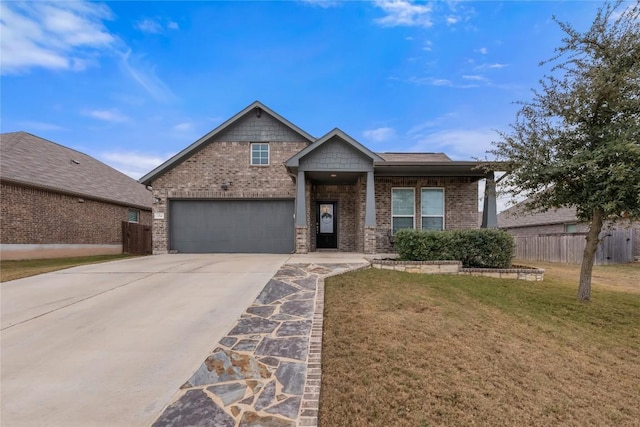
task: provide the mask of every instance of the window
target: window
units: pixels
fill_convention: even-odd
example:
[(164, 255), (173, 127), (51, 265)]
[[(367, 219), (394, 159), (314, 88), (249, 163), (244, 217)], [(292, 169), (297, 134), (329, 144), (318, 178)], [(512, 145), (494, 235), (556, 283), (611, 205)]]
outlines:
[(565, 224), (565, 233), (576, 233), (577, 231), (577, 224), (573, 223), (575, 224)]
[(258, 165), (262, 166), (265, 165), (269, 165), (269, 143), (251, 143), (251, 165)]
[(430, 188), (423, 188), (421, 191), (421, 214), (422, 230), (444, 230), (444, 189)]
[(415, 223), (414, 219), (415, 213), (415, 193), (413, 188), (394, 188), (392, 191), (392, 231), (394, 235), (399, 229), (413, 229)]
[(139, 222), (139, 210), (130, 209), (128, 212), (128, 222), (137, 223)]

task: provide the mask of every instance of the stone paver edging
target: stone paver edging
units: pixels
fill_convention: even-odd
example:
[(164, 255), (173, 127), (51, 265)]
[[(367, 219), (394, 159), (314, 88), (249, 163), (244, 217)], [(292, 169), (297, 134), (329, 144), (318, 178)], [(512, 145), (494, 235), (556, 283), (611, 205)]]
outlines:
[(260, 426), (266, 427), (317, 426), (321, 373), (321, 356), (325, 277), (369, 267), (369, 264), (355, 263), (312, 264), (285, 264), (267, 284), (251, 306), (247, 308), (231, 329), (193, 375), (183, 386), (173, 402), (166, 408), (153, 425), (155, 427), (192, 425), (197, 426), (243, 427)]

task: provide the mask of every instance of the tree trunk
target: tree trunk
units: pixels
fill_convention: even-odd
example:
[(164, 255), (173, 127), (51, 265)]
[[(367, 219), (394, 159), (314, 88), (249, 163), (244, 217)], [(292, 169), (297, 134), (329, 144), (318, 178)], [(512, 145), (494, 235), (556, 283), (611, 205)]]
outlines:
[(578, 294), (577, 299), (580, 301), (590, 301), (591, 283), (591, 279), (595, 256), (599, 242), (599, 235), (601, 231), (603, 223), (603, 217), (604, 213), (602, 209), (596, 208), (593, 212), (592, 218), (586, 240), (586, 245), (583, 254), (583, 258), (581, 266), (580, 275)]

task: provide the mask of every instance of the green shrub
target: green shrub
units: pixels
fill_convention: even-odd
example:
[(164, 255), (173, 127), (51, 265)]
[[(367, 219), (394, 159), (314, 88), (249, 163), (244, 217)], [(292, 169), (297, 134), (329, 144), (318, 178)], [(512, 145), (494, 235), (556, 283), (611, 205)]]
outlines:
[(514, 244), (512, 236), (502, 230), (488, 229), (437, 231), (429, 231), (404, 229), (399, 231), (395, 235), (395, 244), (401, 260), (418, 261), (457, 260), (461, 261), (464, 267), (505, 268), (509, 268), (514, 254)]

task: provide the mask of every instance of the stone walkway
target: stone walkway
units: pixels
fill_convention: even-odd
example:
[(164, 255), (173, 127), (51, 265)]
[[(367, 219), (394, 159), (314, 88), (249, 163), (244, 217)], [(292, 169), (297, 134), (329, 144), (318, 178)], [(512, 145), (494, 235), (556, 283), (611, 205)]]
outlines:
[(318, 405), (320, 389), (322, 329), (324, 296), (324, 278), (349, 271), (365, 268), (370, 264), (354, 263), (301, 263), (284, 265), (266, 285), (253, 304), (249, 307), (189, 380), (183, 385), (174, 402), (169, 405), (155, 422), (152, 427), (179, 426), (254, 427), (317, 426)]

